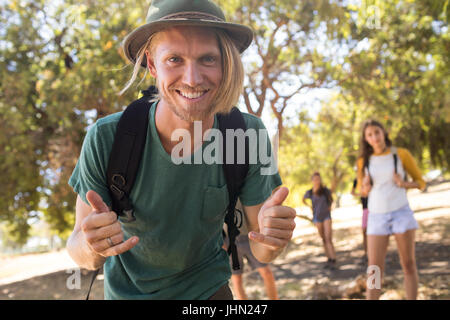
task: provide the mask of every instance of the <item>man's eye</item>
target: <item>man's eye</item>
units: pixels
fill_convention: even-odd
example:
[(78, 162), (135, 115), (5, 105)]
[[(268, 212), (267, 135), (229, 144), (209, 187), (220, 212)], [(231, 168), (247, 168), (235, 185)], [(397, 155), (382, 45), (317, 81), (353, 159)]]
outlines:
[(206, 63), (214, 63), (216, 60), (216, 58), (212, 56), (205, 56), (204, 58), (203, 56), (203, 61)]
[(172, 57), (167, 60), (170, 62), (176, 63), (181, 61), (181, 59), (177, 57)]

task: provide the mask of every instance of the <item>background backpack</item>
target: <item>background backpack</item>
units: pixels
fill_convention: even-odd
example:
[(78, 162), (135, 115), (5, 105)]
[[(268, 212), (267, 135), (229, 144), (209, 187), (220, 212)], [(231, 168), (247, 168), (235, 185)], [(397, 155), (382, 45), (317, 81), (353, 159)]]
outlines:
[[(397, 148), (392, 146), (390, 150), (393, 156), (394, 166), (394, 170), (395, 174), (398, 174), (398, 167), (397, 169), (398, 157)], [(364, 169), (369, 175), (370, 181), (373, 186), (373, 184), (372, 177), (370, 176), (369, 165), (369, 158), (364, 164)], [(407, 174), (405, 169), (404, 172), (404, 180), (407, 181)]]

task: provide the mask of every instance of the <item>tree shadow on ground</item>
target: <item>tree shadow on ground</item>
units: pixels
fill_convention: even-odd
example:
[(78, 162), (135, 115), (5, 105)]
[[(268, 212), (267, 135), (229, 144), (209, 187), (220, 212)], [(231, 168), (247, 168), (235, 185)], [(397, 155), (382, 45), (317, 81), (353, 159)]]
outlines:
[[(6, 285), (0, 286), (0, 300), (5, 300), (9, 299), (16, 300), (53, 300), (57, 299), (72, 300), (84, 300), (86, 298), (93, 273), (87, 270), (81, 269), (79, 275), (80, 275), (78, 284), (74, 278), (75, 270), (65, 270), (31, 278), (26, 280), (13, 283)], [(89, 300), (104, 300), (103, 289), (102, 271), (99, 277), (94, 281)]]
[[(365, 275), (366, 267), (359, 263), (363, 254), (361, 231), (358, 227), (334, 230), (333, 235), (338, 261), (338, 269), (333, 271), (324, 269), (324, 265), (326, 261), (321, 241), (317, 234), (302, 236), (292, 241), (283, 253), (271, 266), (276, 279), (280, 299), (343, 299), (343, 288)], [(416, 257), (419, 274), (420, 292), (427, 299), (450, 299), (448, 284), (450, 277), (449, 263), (450, 259), (450, 217), (438, 217), (440, 218), (419, 221), (419, 229), (416, 236)], [(17, 282), (6, 285), (0, 286), (0, 300), (13, 299), (72, 299), (81, 300), (85, 299), (93, 273), (81, 269), (80, 288), (69, 289), (67, 283), (73, 273), (62, 271)], [(385, 282), (382, 287), (386, 290), (403, 292), (403, 275), (394, 238), (391, 237), (386, 260)], [(244, 265), (244, 282), (250, 299), (265, 299), (264, 285), (257, 271), (249, 271), (249, 266)], [(102, 272), (93, 285), (90, 299), (104, 299)], [(364, 299), (364, 295), (361, 290), (357, 290), (353, 293), (346, 298)], [(403, 298), (400, 294), (387, 297), (393, 299)]]
[[(363, 252), (359, 227), (334, 230), (335, 245), (338, 263), (335, 271), (324, 268), (327, 259), (324, 254), (321, 241), (318, 235), (312, 235), (302, 236), (300, 243), (290, 243), (284, 254), (270, 266), (277, 281), (280, 299), (332, 299), (343, 298), (343, 288), (356, 279), (365, 277), (367, 265), (361, 264)], [(419, 283), (425, 287), (433, 286), (432, 279), (444, 279), (438, 286), (445, 286), (445, 279), (450, 277), (450, 242), (448, 238), (450, 226), (450, 218), (445, 217), (440, 220), (435, 220), (419, 222), (419, 229), (416, 236), (416, 261), (419, 274)], [(399, 258), (395, 238), (391, 235), (385, 263), (385, 281), (382, 287), (389, 289), (403, 290), (403, 274)], [(261, 299), (264, 295), (262, 281), (257, 271), (245, 272), (247, 286), (254, 288), (249, 296), (253, 299)], [(354, 298), (364, 298), (363, 292), (359, 292)], [(442, 298), (439, 294), (427, 294), (433, 298)], [(442, 291), (444, 296), (448, 295), (448, 288)], [(290, 259), (290, 253), (296, 252), (299, 253)], [(259, 286), (261, 293), (254, 289)], [(306, 253), (302, 254), (303, 249)], [(314, 293), (321, 290), (318, 294)]]

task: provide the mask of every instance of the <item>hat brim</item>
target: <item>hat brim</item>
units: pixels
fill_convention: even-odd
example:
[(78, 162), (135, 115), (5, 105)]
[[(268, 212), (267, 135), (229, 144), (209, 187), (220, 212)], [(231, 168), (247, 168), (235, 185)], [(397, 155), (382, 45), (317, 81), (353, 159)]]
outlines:
[[(187, 19), (183, 20), (176, 20), (156, 21), (140, 26), (130, 33), (124, 40), (122, 45), (125, 56), (134, 64), (136, 63), (136, 56), (141, 47), (145, 44), (150, 36), (155, 33), (169, 27), (184, 25), (195, 26), (214, 27), (224, 29), (229, 35), (232, 40), (235, 44), (237, 49), (241, 53), (245, 51), (251, 43), (253, 39), (253, 31), (248, 27), (243, 25), (225, 22), (205, 20), (190, 20)], [(143, 59), (141, 66), (146, 68), (146, 59)]]

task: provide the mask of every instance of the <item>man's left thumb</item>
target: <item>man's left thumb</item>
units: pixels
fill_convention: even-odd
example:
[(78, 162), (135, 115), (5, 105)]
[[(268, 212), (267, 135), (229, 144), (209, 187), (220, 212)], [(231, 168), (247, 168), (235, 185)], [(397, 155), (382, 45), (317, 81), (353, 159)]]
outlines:
[(281, 187), (266, 201), (261, 209), (261, 210), (276, 206), (282, 205), (289, 193), (289, 189), (286, 187)]

